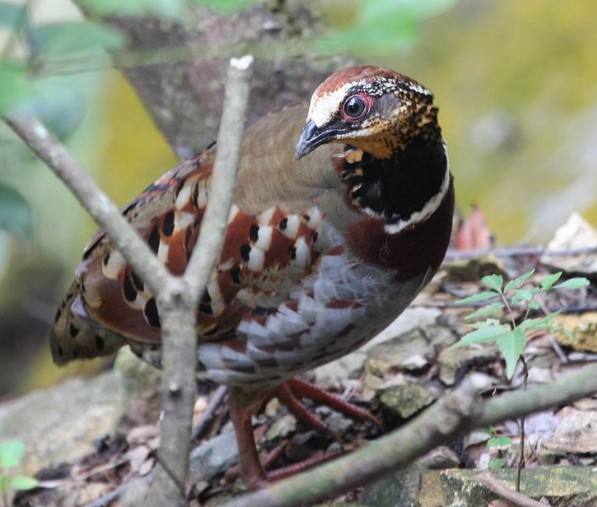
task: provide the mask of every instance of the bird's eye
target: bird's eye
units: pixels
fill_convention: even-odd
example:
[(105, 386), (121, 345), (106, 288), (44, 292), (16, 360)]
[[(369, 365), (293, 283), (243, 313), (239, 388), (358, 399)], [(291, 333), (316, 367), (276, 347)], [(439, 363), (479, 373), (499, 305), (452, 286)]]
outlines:
[(345, 116), (351, 119), (358, 119), (362, 117), (368, 109), (368, 105), (364, 99), (364, 98), (358, 95), (353, 95), (346, 100), (343, 105), (343, 111)]

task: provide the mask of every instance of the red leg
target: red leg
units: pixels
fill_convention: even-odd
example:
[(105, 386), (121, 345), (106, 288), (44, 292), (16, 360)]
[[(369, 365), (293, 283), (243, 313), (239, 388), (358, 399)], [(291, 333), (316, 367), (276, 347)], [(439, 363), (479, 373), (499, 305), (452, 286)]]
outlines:
[(243, 479), (248, 487), (256, 487), (266, 482), (266, 476), (258, 455), (253, 432), (251, 419), (255, 405), (247, 402), (240, 391), (234, 389), (230, 389), (229, 402), (230, 417), (234, 427), (239, 452), (240, 472)]
[[(331, 433), (325, 424), (315, 415), (306, 408), (294, 394), (288, 382), (276, 388), (272, 395), (272, 396), (276, 398), (289, 409), (291, 413), (295, 415), (298, 419), (308, 426), (312, 427), (317, 431), (324, 434)], [(336, 438), (338, 436), (332, 435)]]
[(294, 378), (286, 383), (293, 395), (297, 397), (302, 397), (310, 399), (315, 402), (326, 405), (335, 410), (357, 420), (369, 421), (376, 425), (379, 429), (383, 430), (383, 426), (380, 420), (368, 411), (346, 401), (341, 398), (318, 387), (310, 383)]

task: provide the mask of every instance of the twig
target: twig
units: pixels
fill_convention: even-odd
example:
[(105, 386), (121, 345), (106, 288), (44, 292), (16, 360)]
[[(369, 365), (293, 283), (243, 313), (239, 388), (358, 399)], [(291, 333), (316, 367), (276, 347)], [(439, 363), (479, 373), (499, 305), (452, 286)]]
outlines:
[(227, 386), (219, 386), (214, 393), (209, 403), (197, 424), (192, 432), (192, 440), (196, 440), (202, 436), (212, 419), (213, 415), (224, 399), (228, 390)]
[(597, 366), (589, 366), (553, 383), (524, 391), (504, 394), (483, 402), (475, 393), (487, 384), (478, 381), (479, 375), (470, 377), (460, 386), (410, 422), (399, 429), (346, 456), (312, 470), (273, 484), (266, 488), (239, 498), (229, 503), (224, 507), (288, 507), (311, 504), (328, 499), (373, 481), (399, 467), (409, 463), (440, 444), (446, 443), (457, 434), (476, 428), (482, 428), (584, 397), (597, 391)]
[[(522, 471), (525, 466), (525, 458), (524, 454), (525, 450), (525, 417), (524, 415), (519, 418), (520, 440), (519, 452), (520, 454), (517, 466), (516, 481), (516, 492), (520, 492), (521, 477)], [(528, 368), (527, 363), (524, 357), (524, 351), (519, 358), (523, 366), (523, 389), (526, 391), (528, 387)]]
[(559, 257), (588, 255), (597, 253), (597, 246), (593, 247), (574, 248), (557, 250), (547, 250), (546, 247), (536, 246), (518, 246), (520, 247), (496, 248), (481, 249), (465, 251), (459, 251), (451, 249), (448, 251), (445, 259), (448, 261), (457, 260), (465, 260), (478, 258), (488, 255), (492, 255), (500, 257), (529, 256), (536, 256)]
[(162, 359), (163, 367), (162, 390), (162, 407), (164, 415), (160, 425), (160, 443), (155, 478), (150, 487), (147, 497), (149, 506), (182, 505), (185, 497), (184, 486), (187, 476), (191, 437), (191, 428), (196, 389), (197, 338), (196, 331), (196, 309), (220, 253), (233, 196), (248, 99), (253, 58), (247, 56), (230, 61), (224, 106), (218, 137), (218, 146), (206, 212), (202, 222), (200, 239), (193, 252), (183, 278), (185, 292), (156, 298), (162, 324)]
[(221, 248), (236, 179), (240, 145), (244, 125), (253, 57), (231, 60), (217, 153), (206, 215), (203, 220), (200, 237), (188, 266), (188, 270), (182, 278), (171, 275), (120, 212), (116, 206), (66, 150), (36, 118), (9, 118), (5, 121), (66, 185), (104, 230), (128, 263), (156, 297), (161, 325), (163, 374), (162, 391), (162, 407), (164, 414), (160, 428), (160, 445), (157, 455), (159, 464), (147, 498), (149, 506), (179, 506), (185, 503), (184, 485), (187, 477), (190, 445), (192, 412), (196, 393), (195, 376), (197, 358), (196, 309)]
[(152, 252), (146, 242), (142, 240), (136, 231), (122, 215), (119, 209), (97, 185), (82, 166), (75, 160), (61, 143), (36, 118), (7, 118), (6, 122), (25, 143), (56, 175), (70, 190), (89, 213), (106, 231), (118, 250), (155, 295), (171, 284), (172, 278), (165, 267)]
[(501, 482), (494, 478), (490, 473), (486, 472), (479, 476), (479, 481), (488, 489), (499, 496), (513, 503), (519, 507), (549, 507), (548, 505), (535, 500), (519, 492), (513, 490), (509, 488)]

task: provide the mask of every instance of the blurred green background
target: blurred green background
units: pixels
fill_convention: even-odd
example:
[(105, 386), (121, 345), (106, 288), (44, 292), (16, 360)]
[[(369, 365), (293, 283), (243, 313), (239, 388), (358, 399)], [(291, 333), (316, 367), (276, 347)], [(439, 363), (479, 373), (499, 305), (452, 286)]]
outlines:
[[(500, 244), (545, 241), (573, 210), (581, 213), (592, 222), (597, 223), (597, 66), (594, 59), (597, 46), (597, 21), (594, 1), (518, 0), (418, 0), (372, 1), (314, 0), (307, 2), (323, 20), (323, 31), (305, 51), (349, 52), (364, 62), (385, 65), (415, 78), (434, 90), (456, 180), (458, 205), (465, 212), (472, 203), (479, 204)], [(96, 227), (58, 180), (19, 143), (4, 125), (0, 127), (0, 397), (55, 382), (57, 378), (89, 367), (77, 365), (62, 371), (50, 364), (45, 337), (57, 303), (70, 279), (84, 245)], [(6, 112), (17, 90), (35, 103), (35, 109), (67, 143), (70, 150), (92, 173), (118, 204), (124, 204), (155, 178), (175, 164), (177, 159), (158, 131), (130, 86), (119, 72), (101, 64), (102, 71), (77, 72), (75, 67), (65, 74), (42, 75), (44, 100), (28, 94), (17, 64), (29, 58), (27, 70), (45, 55), (64, 54), (70, 46), (88, 42), (110, 50), (122, 44), (117, 34), (101, 29), (91, 38), (89, 26), (70, 40), (40, 30), (25, 41), (13, 39), (6, 2), (0, 2), (0, 46), (14, 52), (3, 51), (4, 67), (0, 66), (0, 112)], [(30, 22), (34, 25), (52, 22), (80, 22), (80, 11), (68, 0), (42, 0), (32, 3)], [(152, 2), (160, 15), (176, 16), (177, 1)], [(143, 4), (143, 0), (87, 1), (108, 8)], [(235, 8), (247, 1), (204, 3)], [(31, 54), (23, 56), (21, 46), (29, 47)], [(71, 33), (64, 26), (59, 34)]]

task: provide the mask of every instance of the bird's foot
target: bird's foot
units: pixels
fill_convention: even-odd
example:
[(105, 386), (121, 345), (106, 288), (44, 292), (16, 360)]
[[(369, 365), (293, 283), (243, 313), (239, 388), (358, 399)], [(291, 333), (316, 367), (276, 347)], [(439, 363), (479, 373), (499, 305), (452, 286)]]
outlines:
[(298, 419), (320, 432), (332, 434), (337, 440), (339, 437), (328, 429), (326, 425), (315, 415), (304, 406), (300, 399), (305, 398), (309, 399), (319, 404), (324, 405), (353, 419), (372, 422), (378, 429), (383, 430), (382, 422), (370, 412), (347, 401), (336, 395), (326, 391), (320, 388), (315, 385), (299, 379), (293, 378), (277, 388), (273, 393), (271, 397), (277, 397)]
[[(305, 470), (339, 456), (342, 452), (319, 452), (303, 461), (272, 470), (284, 452), (285, 445), (279, 446), (270, 452), (262, 465), (255, 444), (255, 438), (251, 423), (251, 416), (259, 411), (257, 402), (248, 403), (239, 390), (232, 389), (229, 397), (230, 415), (236, 432), (239, 449), (240, 466), (227, 471), (226, 481), (234, 480), (240, 474), (249, 488), (261, 487), (270, 481), (277, 480)], [(305, 397), (318, 404), (326, 405), (336, 411), (355, 419), (372, 422), (378, 428), (383, 429), (381, 421), (368, 411), (350, 403), (336, 395), (327, 392), (310, 383), (296, 379), (291, 379), (274, 390), (267, 399), (277, 397), (298, 420), (320, 432), (330, 434), (339, 442), (341, 438), (329, 429), (318, 416), (313, 413), (300, 400)]]

